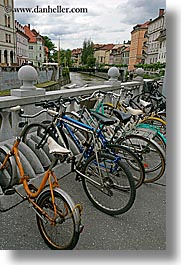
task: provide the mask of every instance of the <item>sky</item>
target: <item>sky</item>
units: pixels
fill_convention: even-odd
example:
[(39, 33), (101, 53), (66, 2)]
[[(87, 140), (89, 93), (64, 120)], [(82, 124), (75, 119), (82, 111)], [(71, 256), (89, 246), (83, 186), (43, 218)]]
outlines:
[[(105, 43), (103, 44), (112, 43), (117, 44), (131, 39), (131, 32), (134, 26), (137, 24), (143, 23), (158, 16), (158, 11), (160, 7), (166, 9), (166, 0), (93, 0), (89, 1), (81, 0), (33, 0), (29, 1), (19, 0), (14, 0), (14, 7), (17, 8), (28, 8), (26, 7), (35, 8), (35, 12), (31, 13), (26, 12), (24, 13), (15, 13), (15, 17), (22, 25), (31, 24), (31, 29), (35, 28), (42, 35), (48, 36), (57, 47), (60, 39), (60, 46), (64, 49), (82, 48), (83, 41), (86, 39), (90, 39), (95, 43)], [(55, 8), (60, 5), (63, 8), (86, 8), (88, 12), (84, 13), (34, 13), (43, 8), (48, 8), (48, 5), (51, 8)]]

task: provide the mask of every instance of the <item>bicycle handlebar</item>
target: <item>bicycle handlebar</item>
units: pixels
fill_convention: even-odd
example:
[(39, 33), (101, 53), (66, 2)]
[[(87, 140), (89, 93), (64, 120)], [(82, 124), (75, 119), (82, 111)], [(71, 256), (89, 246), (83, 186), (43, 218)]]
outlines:
[(30, 115), (24, 114), (24, 110), (20, 107), (22, 106), (17, 105), (19, 106), (17, 106), (10, 108), (10, 111), (13, 112), (18, 112), (18, 114), (20, 117), (27, 118), (34, 118), (42, 114), (43, 113), (47, 112), (49, 114), (54, 116), (58, 115), (58, 112), (55, 111), (51, 109), (46, 109), (46, 110), (44, 109), (40, 111), (39, 112), (32, 115)]

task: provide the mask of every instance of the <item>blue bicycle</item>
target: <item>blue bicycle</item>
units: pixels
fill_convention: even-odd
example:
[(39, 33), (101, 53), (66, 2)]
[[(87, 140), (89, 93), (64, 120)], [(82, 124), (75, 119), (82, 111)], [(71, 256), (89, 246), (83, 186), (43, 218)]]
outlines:
[[(37, 156), (41, 148), (46, 149), (47, 139), (50, 136), (57, 142), (64, 147), (69, 148), (69, 140), (66, 133), (73, 139), (80, 151), (78, 155), (72, 154), (62, 158), (59, 163), (66, 162), (71, 164), (71, 171), (67, 173), (64, 177), (71, 172), (76, 172), (76, 180), (81, 181), (86, 194), (91, 202), (101, 211), (111, 215), (118, 215), (127, 212), (132, 206), (134, 202), (136, 194), (136, 189), (134, 180), (129, 170), (119, 157), (107, 152), (101, 147), (98, 135), (98, 130), (93, 127), (78, 121), (67, 116), (62, 112), (55, 111), (55, 106), (58, 108), (66, 102), (61, 100), (59, 105), (55, 102), (46, 102), (48, 101), (37, 104), (42, 107), (46, 113), (47, 112), (53, 116), (53, 120), (42, 123), (34, 123), (27, 125), (26, 129), (23, 136), (23, 142), (32, 147), (32, 142), (35, 142)], [(80, 139), (75, 133), (79, 131), (85, 131), (91, 136), (88, 142), (82, 141)], [(110, 119), (105, 119), (103, 124), (108, 125), (113, 124), (114, 120)]]

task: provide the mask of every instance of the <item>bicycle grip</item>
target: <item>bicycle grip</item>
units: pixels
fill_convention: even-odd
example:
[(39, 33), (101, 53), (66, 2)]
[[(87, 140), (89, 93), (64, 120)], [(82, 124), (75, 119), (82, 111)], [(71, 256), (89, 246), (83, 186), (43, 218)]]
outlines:
[(49, 109), (47, 111), (48, 114), (55, 116), (59, 114), (59, 113), (53, 110)]
[(20, 105), (16, 105), (18, 106), (12, 107), (11, 106), (10, 111), (13, 112), (20, 111), (21, 110), (21, 106)]

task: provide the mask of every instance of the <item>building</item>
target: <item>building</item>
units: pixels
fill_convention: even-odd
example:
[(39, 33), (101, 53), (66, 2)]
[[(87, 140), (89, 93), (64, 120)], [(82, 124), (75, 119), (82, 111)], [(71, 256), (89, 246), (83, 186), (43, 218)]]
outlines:
[(137, 24), (137, 25), (133, 27), (133, 31), (131, 33), (131, 42), (129, 56), (129, 62), (128, 69), (129, 71), (133, 71), (135, 69), (135, 65), (140, 63), (144, 63), (145, 61), (144, 51), (145, 49), (145, 44), (147, 41), (147, 36), (146, 34), (148, 29), (149, 21), (146, 22), (142, 24)]
[(96, 44), (94, 47), (95, 50), (94, 55), (95, 59), (96, 57), (96, 64), (99, 65), (107, 65), (112, 63), (112, 57), (111, 59), (112, 50), (115, 45), (114, 44), (110, 44), (100, 45)]
[(111, 58), (110, 56), (111, 60), (110, 59), (111, 64), (118, 65), (128, 65), (129, 61), (129, 52), (130, 48), (129, 50), (130, 45), (128, 44), (119, 44), (115, 45), (112, 49)]
[(28, 55), (29, 37), (25, 34), (25, 30), (23, 25), (22, 25), (17, 21), (15, 20), (16, 38), (16, 46), (17, 64), (20, 66), (24, 64), (28, 61)]
[(82, 48), (76, 48), (78, 49), (73, 49), (72, 51), (71, 58), (73, 62), (73, 66), (75, 67), (79, 67), (81, 64), (82, 50)]
[(147, 56), (145, 62), (145, 63), (150, 64), (156, 63), (157, 62), (166, 63), (166, 18), (164, 9), (159, 9), (159, 12), (158, 17), (150, 21), (148, 28), (148, 32), (147, 34), (148, 38), (147, 45), (148, 45), (147, 52)]
[(25, 33), (29, 38), (28, 55), (29, 61), (33, 63), (34, 66), (42, 66), (42, 64), (46, 61), (45, 58), (44, 41), (41, 35), (34, 29), (31, 30), (30, 28), (30, 24), (24, 26), (25, 32)]
[(16, 40), (15, 25), (13, 7), (14, 9), (14, 1), (12, 0), (0, 0), (0, 66), (13, 66), (17, 65), (16, 56)]

